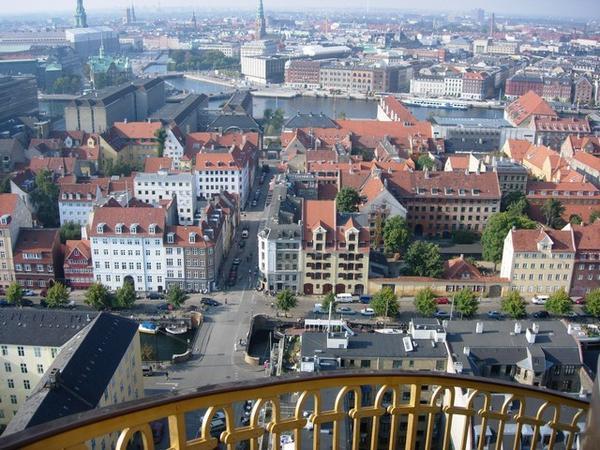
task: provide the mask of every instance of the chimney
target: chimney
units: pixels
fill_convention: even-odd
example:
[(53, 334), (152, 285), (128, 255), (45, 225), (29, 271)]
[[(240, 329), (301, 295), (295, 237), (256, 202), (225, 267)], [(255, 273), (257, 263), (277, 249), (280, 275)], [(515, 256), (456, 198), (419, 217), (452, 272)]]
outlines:
[(476, 325), (476, 334), (483, 334), (483, 322), (477, 322)]
[(514, 333), (516, 334), (520, 334), (522, 330), (522, 327), (520, 322), (515, 322), (514, 327)]
[(529, 344), (531, 344), (535, 343), (536, 339), (536, 333), (529, 328), (527, 328), (526, 331), (526, 339)]
[(463, 349), (463, 354), (467, 356), (467, 358), (470, 354), (470, 348), (469, 346), (465, 346)]
[(532, 331), (536, 334), (538, 334), (539, 330), (539, 325), (537, 323), (533, 323), (532, 326)]

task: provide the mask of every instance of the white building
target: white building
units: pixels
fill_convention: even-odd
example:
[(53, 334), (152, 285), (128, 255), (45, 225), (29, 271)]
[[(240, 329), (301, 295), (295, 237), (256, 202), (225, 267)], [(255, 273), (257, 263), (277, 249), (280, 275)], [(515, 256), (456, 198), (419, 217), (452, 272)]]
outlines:
[(173, 162), (173, 167), (177, 169), (180, 167), (180, 161), (184, 154), (185, 146), (185, 137), (181, 132), (178, 127), (169, 128), (165, 126), (166, 136), (164, 147), (163, 156), (171, 158)]
[(460, 97), (462, 93), (463, 87), (463, 79), (461, 75), (454, 75), (452, 76), (448, 76), (444, 77), (445, 96)]
[(424, 76), (420, 75), (410, 80), (410, 93), (414, 95), (433, 96), (444, 96), (446, 91), (446, 85), (444, 77), (438, 76)]
[(101, 207), (94, 212), (89, 235), (94, 265), (93, 271), (95, 280), (103, 284), (113, 291), (121, 287), (125, 281), (133, 283), (137, 291), (162, 291), (166, 288), (165, 275), (165, 263), (164, 234), (167, 223), (166, 217), (167, 213), (164, 208), (136, 207), (129, 208), (115, 207)]
[(162, 200), (175, 198), (176, 196), (178, 221), (180, 225), (193, 225), (196, 208), (196, 185), (194, 177), (191, 173), (183, 172), (170, 172), (165, 169), (161, 169), (156, 173), (139, 173), (135, 176), (134, 183), (134, 190), (136, 198), (157, 207)]
[(275, 41), (271, 40), (254, 40), (243, 44), (240, 51), (241, 56), (242, 60), (244, 57), (261, 56), (269, 56), (274, 55), (277, 51), (277, 45)]
[(270, 83), (283, 83), (286, 59), (276, 56), (250, 56), (241, 58), (241, 72), (247, 80), (264, 85)]
[(60, 222), (61, 226), (67, 223), (74, 223), (82, 226), (87, 225), (90, 215), (93, 211), (101, 202), (103, 198), (102, 191), (99, 184), (95, 183), (86, 183), (84, 184), (72, 183), (60, 185), (59, 201), (58, 199)]

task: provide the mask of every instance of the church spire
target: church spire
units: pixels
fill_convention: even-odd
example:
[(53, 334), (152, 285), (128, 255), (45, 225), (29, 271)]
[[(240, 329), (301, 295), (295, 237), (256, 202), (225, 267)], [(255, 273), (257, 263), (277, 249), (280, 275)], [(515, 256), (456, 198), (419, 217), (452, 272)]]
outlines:
[(76, 12), (74, 16), (75, 20), (75, 27), (78, 28), (86, 28), (87, 26), (87, 17), (83, 4), (83, 0), (77, 0), (77, 3)]
[(264, 13), (263, 4), (262, 0), (259, 0), (257, 12), (256, 23), (256, 34), (255, 38), (258, 40), (264, 39), (266, 35), (266, 27)]

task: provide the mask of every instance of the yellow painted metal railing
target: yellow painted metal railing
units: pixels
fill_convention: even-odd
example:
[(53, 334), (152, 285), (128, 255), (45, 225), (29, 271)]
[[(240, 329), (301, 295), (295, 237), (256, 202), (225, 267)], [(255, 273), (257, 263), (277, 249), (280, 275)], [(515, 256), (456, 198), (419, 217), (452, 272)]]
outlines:
[[(336, 370), (315, 375), (304, 375), (225, 384), (151, 398), (93, 411), (40, 426), (0, 439), (0, 448), (49, 449), (84, 449), (89, 440), (112, 433), (120, 433), (116, 446), (120, 450), (124, 450), (132, 438), (146, 449), (154, 449), (151, 422), (166, 419), (165, 432), (170, 442), (170, 449), (215, 449), (220, 442), (225, 448), (233, 450), (243, 443), (247, 448), (256, 449), (269, 442), (272, 449), (309, 447), (342, 449), (451, 448), (464, 450), (540, 448), (575, 448), (589, 406), (586, 401), (551, 391), (488, 379), (429, 372), (376, 371), (344, 372)], [(203, 420), (190, 429), (189, 413), (203, 414)], [(223, 429), (216, 433), (212, 428), (216, 416), (224, 417)], [(253, 401), (246, 418), (242, 423), (245, 401)]]

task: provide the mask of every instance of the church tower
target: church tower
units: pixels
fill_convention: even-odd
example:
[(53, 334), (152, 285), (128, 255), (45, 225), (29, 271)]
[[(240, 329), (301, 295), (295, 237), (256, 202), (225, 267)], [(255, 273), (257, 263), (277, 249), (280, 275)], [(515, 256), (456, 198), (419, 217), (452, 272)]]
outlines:
[(259, 0), (257, 12), (256, 23), (256, 32), (255, 39), (260, 40), (264, 39), (266, 35), (266, 26), (264, 14), (263, 4), (262, 0)]
[(77, 0), (77, 3), (76, 12), (74, 16), (75, 20), (75, 27), (78, 28), (87, 28), (87, 18), (85, 10), (83, 4), (83, 0)]

